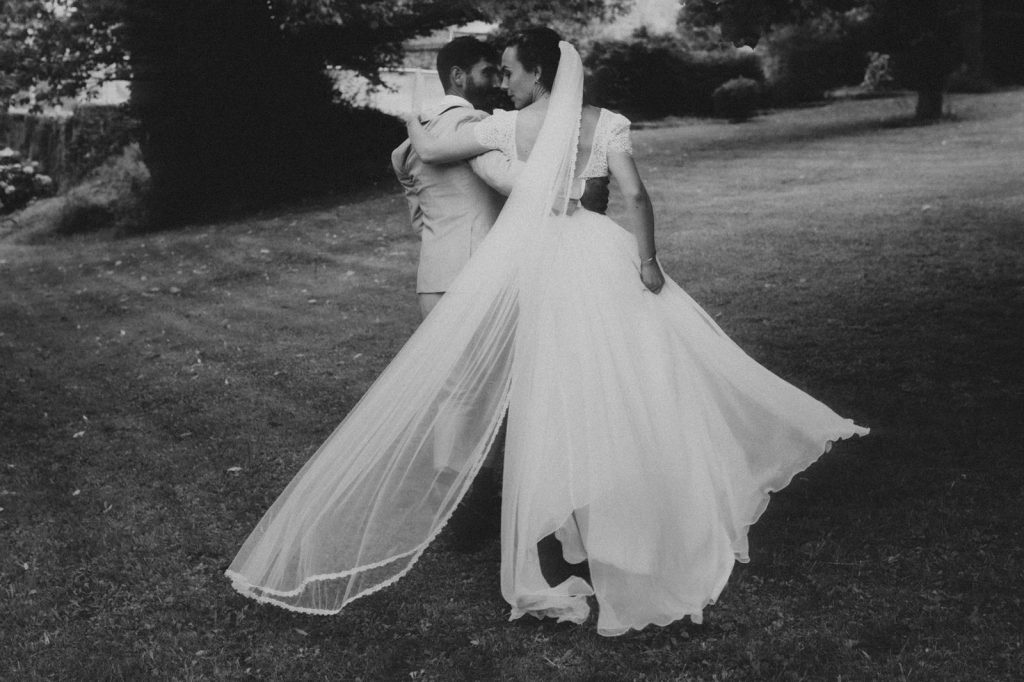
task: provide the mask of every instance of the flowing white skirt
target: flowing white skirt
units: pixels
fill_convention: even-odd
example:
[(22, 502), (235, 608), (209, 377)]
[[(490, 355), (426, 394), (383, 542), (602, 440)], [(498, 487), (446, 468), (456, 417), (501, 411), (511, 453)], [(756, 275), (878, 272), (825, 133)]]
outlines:
[[(671, 279), (657, 296), (642, 286), (635, 238), (609, 218), (580, 209), (568, 217), (548, 216), (536, 224), (501, 218), (456, 283), (351, 412), (287, 486), (243, 544), (226, 573), (238, 591), (256, 600), (307, 613), (329, 614), (402, 578), (435, 538), (467, 490), (508, 411), (502, 513), (502, 591), (515, 617), (528, 613), (580, 622), (589, 614), (587, 598), (595, 595), (599, 610), (598, 631), (607, 636), (687, 617), (699, 622), (704, 607), (718, 597), (736, 560), (747, 560), (747, 529), (765, 509), (769, 492), (781, 488), (839, 439), (868, 433), (751, 360)], [(541, 573), (536, 542), (555, 532), (567, 560), (589, 562), (591, 581), (575, 577), (551, 587)]]
[[(526, 613), (580, 622), (588, 616), (587, 596), (595, 595), (599, 610), (598, 631), (608, 636), (689, 616), (700, 623), (703, 608), (719, 596), (736, 560), (747, 561), (747, 531), (767, 506), (769, 492), (782, 488), (839, 439), (869, 432), (776, 376), (746, 355), (678, 285), (669, 279), (659, 295), (649, 293), (640, 281), (635, 237), (607, 217), (581, 209), (546, 230), (529, 270), (521, 272), (519, 314), (510, 393), (503, 490), (501, 586), (514, 618)], [(536, 542), (554, 532), (561, 541), (567, 561), (589, 561), (590, 583), (577, 576), (551, 587), (541, 574)]]

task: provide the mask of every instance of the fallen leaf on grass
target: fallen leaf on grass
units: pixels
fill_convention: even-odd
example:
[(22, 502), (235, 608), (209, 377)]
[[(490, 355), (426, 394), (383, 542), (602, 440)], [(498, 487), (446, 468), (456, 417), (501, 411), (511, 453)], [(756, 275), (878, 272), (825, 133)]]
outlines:
[(87, 432), (83, 430), (77, 432), (73, 434), (72, 439), (77, 439), (83, 437), (86, 433)]
[(241, 471), (242, 471), (242, 467), (237, 466), (233, 466), (226, 469), (226, 471), (230, 473), (237, 473)]

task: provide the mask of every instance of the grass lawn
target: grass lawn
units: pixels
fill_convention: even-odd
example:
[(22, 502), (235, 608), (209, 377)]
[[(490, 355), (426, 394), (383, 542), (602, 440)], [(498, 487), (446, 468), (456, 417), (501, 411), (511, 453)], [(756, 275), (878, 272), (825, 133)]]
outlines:
[(778, 373), (874, 431), (869, 438), (842, 443), (779, 494), (751, 534), (751, 564), (740, 566), (703, 625), (680, 623), (609, 639), (596, 636), (592, 622), (580, 627), (524, 619), (510, 623), (498, 590), (498, 540), (476, 554), (455, 553), (438, 541), (406, 579), (332, 617), (303, 616), (254, 603), (235, 594), (220, 574), (260, 515), (381, 370), (418, 323), (413, 290), (418, 241), (408, 230), (403, 200), (390, 185), (362, 197), (271, 212), (240, 221), (116, 241), (81, 239), (32, 246), (0, 243), (0, 679), (351, 680), (1024, 680), (1024, 342), (1024, 90), (954, 98), (955, 120), (925, 128), (890, 124), (913, 109), (909, 99), (874, 100), (777, 113), (743, 125), (689, 121), (635, 132), (636, 154), (656, 205), (661, 255), (667, 269), (748, 352)]

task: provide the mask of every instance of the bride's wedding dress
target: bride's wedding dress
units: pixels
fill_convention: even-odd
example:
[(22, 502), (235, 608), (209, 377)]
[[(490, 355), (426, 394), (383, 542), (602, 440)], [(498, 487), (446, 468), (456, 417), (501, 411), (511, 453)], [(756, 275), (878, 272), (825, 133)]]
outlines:
[[(605, 216), (572, 207), (586, 177), (607, 174), (607, 150), (629, 151), (628, 120), (603, 110), (583, 170), (576, 169), (583, 71), (575, 51), (565, 43), (544, 126), (499, 221), (455, 285), (357, 406), (269, 510), (227, 571), (237, 590), (253, 598), (304, 612), (335, 613), (351, 600), (389, 584), (405, 573), (439, 531), (472, 481), (507, 409), (501, 544), (501, 588), (514, 617), (527, 613), (581, 622), (589, 615), (588, 596), (597, 597), (599, 633), (612, 635), (689, 616), (697, 622), (723, 589), (735, 561), (747, 561), (747, 530), (767, 507), (769, 492), (780, 489), (838, 440), (867, 432), (770, 372), (746, 355), (682, 289), (668, 278), (660, 294), (649, 293), (639, 279), (637, 245), (633, 235)], [(590, 581), (574, 576), (552, 587), (541, 574), (537, 542), (554, 532), (569, 562), (589, 562)], [(501, 112), (476, 128), (478, 139), (515, 157), (515, 112)]]

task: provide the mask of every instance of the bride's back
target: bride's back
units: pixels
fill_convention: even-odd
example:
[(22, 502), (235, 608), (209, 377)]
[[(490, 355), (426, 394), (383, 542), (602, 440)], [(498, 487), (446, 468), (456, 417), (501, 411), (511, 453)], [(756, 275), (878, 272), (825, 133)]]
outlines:
[[(546, 102), (544, 106), (530, 105), (518, 111), (516, 118), (516, 125), (515, 136), (517, 157), (521, 160), (526, 160), (536, 141), (547, 112)], [(582, 172), (590, 156), (598, 121), (600, 117), (600, 108), (584, 104), (582, 112), (576, 163), (576, 172), (577, 176)]]

